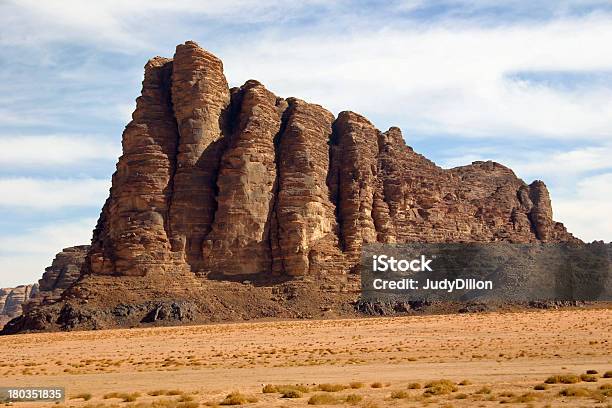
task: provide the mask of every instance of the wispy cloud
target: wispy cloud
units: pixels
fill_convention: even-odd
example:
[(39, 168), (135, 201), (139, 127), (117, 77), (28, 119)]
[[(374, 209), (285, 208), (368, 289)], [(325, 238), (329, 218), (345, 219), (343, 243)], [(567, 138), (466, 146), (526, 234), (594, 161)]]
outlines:
[(65, 247), (90, 243), (92, 232), (95, 225), (95, 218), (86, 218), (39, 226), (25, 229), (22, 233), (14, 235), (0, 234), (0, 270), (1, 286), (15, 286), (20, 284), (36, 282), (42, 275), (45, 267), (50, 265), (55, 254)]
[(79, 165), (87, 166), (90, 161), (102, 160), (114, 163), (121, 152), (120, 145), (102, 137), (78, 135), (58, 135), (14, 136), (9, 135), (0, 137), (0, 168), (5, 167), (43, 168), (61, 165)]
[(100, 208), (107, 196), (110, 185), (110, 180), (104, 179), (45, 179), (23, 178), (2, 178), (0, 182), (0, 189), (3, 193), (0, 197), (0, 207), (6, 214), (7, 208), (13, 211), (58, 211), (78, 207), (89, 207)]
[(461, 137), (599, 139), (608, 138), (612, 130), (612, 86), (602, 87), (601, 83), (587, 84), (572, 90), (517, 79), (508, 74), (549, 70), (589, 73), (612, 70), (612, 54), (604, 51), (612, 39), (612, 18), (605, 16), (589, 16), (534, 24), (518, 23), (500, 27), (478, 27), (455, 21), (433, 26), (419, 24), (398, 28), (341, 32), (327, 31), (291, 36), (271, 34), (252, 42), (248, 41), (221, 51), (229, 78), (236, 84), (252, 77), (257, 78), (282, 95), (298, 95), (323, 104), (337, 111), (349, 108), (382, 118), (386, 121), (393, 119), (412, 133), (427, 134), (452, 134)]
[(575, 194), (558, 197), (554, 203), (554, 210), (557, 218), (564, 221), (569, 230), (586, 241), (599, 240), (611, 241), (612, 237), (612, 219), (609, 215), (612, 201), (612, 172), (586, 178), (578, 182)]

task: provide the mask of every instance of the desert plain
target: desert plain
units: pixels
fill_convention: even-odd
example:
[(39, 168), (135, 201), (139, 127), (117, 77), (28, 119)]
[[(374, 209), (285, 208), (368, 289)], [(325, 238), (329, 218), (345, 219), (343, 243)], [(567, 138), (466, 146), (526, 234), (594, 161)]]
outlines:
[(28, 334), (0, 337), (0, 386), (65, 386), (67, 399), (61, 404), (15, 402), (13, 406), (30, 407), (193, 407), (240, 405), (259, 407), (354, 406), (363, 408), (440, 406), (447, 407), (493, 407), (502, 403), (524, 407), (612, 407), (612, 309), (573, 309), (569, 310), (549, 310), (333, 320), (268, 321), (187, 326)]

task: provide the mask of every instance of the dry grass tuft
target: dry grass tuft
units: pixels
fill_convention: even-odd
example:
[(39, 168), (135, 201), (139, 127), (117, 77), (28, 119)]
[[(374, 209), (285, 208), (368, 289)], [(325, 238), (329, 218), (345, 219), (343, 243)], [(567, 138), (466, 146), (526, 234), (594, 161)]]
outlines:
[(549, 385), (544, 383), (540, 384), (536, 384), (538, 385), (534, 386), (534, 390), (539, 390), (537, 391), (545, 390), (549, 388)]
[(318, 390), (326, 392), (337, 392), (342, 391), (350, 387), (346, 385), (340, 384), (331, 384), (327, 383), (325, 384), (321, 384), (316, 387), (317, 389)]
[(370, 385), (372, 389), (373, 388), (383, 388), (384, 385), (380, 382), (375, 382)]
[(426, 384), (425, 387), (424, 395), (428, 396), (435, 395), (442, 395), (449, 394), (458, 390), (457, 385), (451, 381), (446, 379), (440, 379), (442, 380), (433, 381)]
[(410, 397), (410, 395), (408, 392), (401, 390), (397, 390), (399, 391), (393, 391), (390, 396), (393, 399), (406, 399)]
[(550, 384), (571, 384), (578, 383), (582, 380), (579, 376), (571, 374), (565, 374), (563, 375), (557, 375), (549, 377), (545, 380), (545, 383)]
[(591, 393), (588, 389), (581, 387), (567, 387), (569, 388), (565, 388), (559, 392), (560, 397), (561, 396), (572, 397), (588, 397), (592, 394)]
[(281, 399), (282, 398), (292, 398), (290, 399), (296, 398), (300, 398), (304, 395), (298, 390), (294, 389), (290, 389), (282, 393)]
[(363, 400), (363, 397), (359, 395), (355, 394), (348, 394), (345, 398), (345, 402), (352, 405), (355, 405)]
[(224, 400), (219, 403), (219, 405), (227, 406), (228, 405), (244, 405), (250, 403), (254, 403), (258, 401), (258, 399), (254, 397), (248, 396), (236, 391), (231, 393), (226, 396)]
[(612, 397), (612, 383), (607, 383), (609, 384), (604, 384), (599, 387), (600, 393), (607, 397)]
[(355, 389), (359, 389), (364, 387), (365, 385), (364, 383), (360, 382), (352, 382), (348, 385), (350, 385), (350, 388)]
[(597, 376), (593, 374), (582, 374), (581, 376), (580, 374), (580, 379), (585, 382), (597, 382), (598, 380)]
[(123, 393), (113, 392), (111, 393), (106, 394), (102, 397), (105, 399), (122, 399), (124, 403), (125, 402), (133, 402), (137, 400), (141, 395), (141, 394), (137, 392), (131, 393)]
[(84, 401), (88, 401), (92, 399), (92, 394), (90, 393), (80, 393), (70, 398), (71, 400), (76, 399), (83, 399)]
[(341, 404), (342, 400), (333, 395), (329, 394), (316, 394), (312, 396), (311, 396), (309, 400), (308, 401), (308, 405), (334, 405)]
[(283, 394), (295, 391), (302, 393), (307, 393), (311, 391), (311, 388), (305, 385), (299, 384), (288, 384), (276, 385), (268, 384), (263, 387), (262, 392), (265, 393), (279, 393)]
[(421, 389), (422, 387), (423, 386), (419, 383), (415, 382), (408, 384), (408, 389)]

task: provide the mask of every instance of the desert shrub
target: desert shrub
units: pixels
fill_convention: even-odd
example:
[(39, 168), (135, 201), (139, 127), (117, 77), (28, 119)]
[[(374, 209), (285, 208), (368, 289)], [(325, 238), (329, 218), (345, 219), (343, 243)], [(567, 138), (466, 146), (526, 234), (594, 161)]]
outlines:
[(275, 385), (269, 384), (267, 384), (263, 387), (262, 392), (265, 393), (275, 393), (277, 392), (277, 388)]
[(549, 388), (549, 385), (544, 383), (540, 384), (536, 384), (538, 385), (534, 386), (534, 390), (545, 390)]
[(560, 397), (561, 396), (572, 397), (587, 397), (591, 395), (590, 391), (588, 389), (580, 387), (567, 387), (569, 388), (565, 388), (559, 392)]
[[(171, 400), (155, 400), (155, 401), (143, 403), (139, 403), (135, 405), (126, 405), (126, 407), (135, 408), (197, 408), (201, 405), (197, 402), (179, 402)], [(102, 405), (93, 407), (89, 406), (85, 406), (85, 408), (112, 408), (119, 407), (116, 405), (109, 406), (105, 405)], [(214, 403), (206, 403), (205, 405), (211, 406), (218, 407), (218, 404)]]
[(84, 399), (82, 400), (87, 401), (91, 400), (92, 396), (92, 394), (90, 393), (81, 393), (69, 398), (72, 399)]
[(581, 376), (580, 374), (580, 379), (585, 382), (597, 382), (597, 376), (592, 374), (582, 374)]
[(545, 380), (545, 383), (550, 384), (559, 384), (557, 383), (566, 384), (572, 384), (580, 382), (581, 380), (579, 376), (571, 374), (567, 374), (563, 375), (557, 375), (549, 377)]
[(245, 405), (245, 404), (257, 402), (257, 398), (253, 397), (247, 396), (239, 392), (232, 392), (226, 396), (224, 400), (220, 402), (220, 405)]
[(321, 384), (317, 386), (317, 389), (321, 391), (330, 392), (337, 392), (342, 391), (350, 387), (347, 386), (342, 384), (331, 384), (327, 383), (325, 384)]
[(295, 389), (290, 389), (282, 393), (282, 398), (300, 398), (304, 395), (301, 392)]
[(141, 395), (141, 394), (137, 392), (133, 393), (123, 393), (113, 392), (111, 393), (106, 394), (102, 397), (105, 399), (122, 399), (124, 403), (125, 402), (133, 402), (137, 400)]
[(464, 393), (460, 393), (455, 395), (455, 399), (465, 399), (469, 396), (468, 395)]
[(472, 384), (470, 380), (465, 379), (460, 382), (459, 381), (459, 385), (464, 386), (470, 385)]
[(508, 391), (504, 391), (499, 394), (500, 397), (513, 397), (516, 395), (512, 392)]
[(423, 386), (419, 383), (415, 382), (408, 384), (408, 389), (421, 389), (422, 387)]
[(587, 370), (586, 373), (587, 374), (598, 374), (598, 371), (593, 369), (589, 369), (591, 370)]
[(348, 385), (350, 385), (350, 388), (355, 389), (359, 389), (364, 387), (364, 383), (360, 382), (352, 382)]
[(283, 394), (287, 393), (291, 391), (297, 391), (301, 393), (307, 393), (311, 391), (309, 387), (305, 385), (297, 384), (294, 385), (290, 384), (276, 385), (268, 384), (263, 387), (262, 392), (265, 393), (279, 393)]
[(166, 395), (167, 391), (168, 390), (153, 390), (146, 393), (150, 396), (159, 396)]
[(194, 401), (194, 397), (190, 395), (184, 394), (183, 393), (177, 401), (178, 402), (189, 402)]
[(606, 371), (603, 376), (603, 378), (612, 378), (612, 371)]
[(165, 395), (172, 396), (180, 395), (183, 394), (183, 391), (174, 389), (175, 390), (168, 390)]
[(608, 383), (600, 386), (599, 389), (604, 396), (608, 397), (612, 397), (612, 383)]
[(308, 403), (310, 405), (333, 405), (342, 403), (342, 401), (333, 395), (329, 394), (315, 394), (309, 398)]
[(362, 401), (363, 399), (363, 397), (359, 395), (355, 394), (348, 394), (345, 398), (345, 402), (349, 404), (354, 405)]
[(443, 379), (441, 380), (433, 381), (426, 384), (425, 387), (424, 395), (442, 395), (457, 391), (458, 387), (450, 380)]
[(371, 388), (383, 388), (383, 384), (380, 382), (375, 382), (371, 384)]
[(492, 390), (490, 387), (484, 386), (475, 392), (475, 394), (491, 394)]
[(134, 393), (124, 394), (123, 397), (123, 402), (133, 402), (137, 400), (141, 395), (140, 393), (136, 392)]
[(394, 399), (405, 399), (409, 397), (411, 395), (407, 392), (402, 390), (397, 390), (399, 391), (393, 391), (391, 394), (391, 398)]

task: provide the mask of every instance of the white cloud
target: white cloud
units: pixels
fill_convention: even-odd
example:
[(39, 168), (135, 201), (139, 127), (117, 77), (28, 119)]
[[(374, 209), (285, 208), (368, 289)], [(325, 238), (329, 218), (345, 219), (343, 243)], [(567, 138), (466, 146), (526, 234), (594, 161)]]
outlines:
[(582, 239), (587, 241), (598, 240), (603, 240), (607, 242), (612, 242), (612, 217), (609, 216), (612, 202), (612, 172), (586, 178), (579, 182), (575, 194), (559, 197), (553, 202), (555, 218), (563, 222), (570, 232)]
[(557, 89), (540, 84), (508, 79), (511, 73), (550, 70), (558, 71), (585, 72), (612, 70), (612, 54), (605, 51), (612, 40), (612, 18), (605, 16), (590, 16), (535, 24), (520, 23), (498, 27), (480, 27), (459, 22), (451, 22), (430, 26), (415, 24), (401, 28), (339, 32), (326, 30), (297, 36), (268, 34), (221, 51), (228, 76), (235, 85), (249, 78), (258, 78), (274, 91), (283, 96), (295, 95), (324, 105), (335, 111), (349, 109), (392, 120), (414, 132), (467, 136), (508, 137), (576, 138), (605, 139), (612, 135), (612, 87), (602, 88)]
[(51, 2), (31, 0), (1, 2), (0, 22), (4, 28), (0, 43), (36, 46), (63, 41), (86, 43), (125, 51), (154, 48), (155, 39), (164, 38), (163, 28), (176, 31), (181, 25), (164, 24), (177, 16), (207, 18), (232, 21), (243, 21), (252, 24), (258, 22), (279, 20), (296, 11), (307, 11), (310, 6), (329, 6), (329, 2), (322, 0), (303, 0), (298, 2), (243, 0), (183, 0), (170, 2), (161, 0), (112, 0), (85, 2), (78, 0), (58, 0)]
[(511, 168), (519, 176), (526, 180), (541, 179), (552, 185), (559, 186), (565, 185), (567, 189), (574, 191), (578, 180), (594, 172), (612, 169), (612, 143), (604, 143), (596, 145), (580, 147), (568, 150), (561, 150), (555, 147), (530, 149), (518, 147), (513, 149), (509, 148), (452, 148), (440, 153), (449, 156), (440, 165), (446, 168), (464, 165), (477, 160), (494, 160)]
[(45, 267), (50, 265), (55, 254), (65, 247), (90, 243), (92, 233), (96, 220), (88, 218), (38, 227), (29, 229), (18, 235), (0, 235), (0, 287), (8, 287), (35, 282), (41, 277)]
[(51, 210), (55, 211), (77, 207), (96, 207), (101, 208), (107, 196), (110, 185), (110, 180), (102, 179), (39, 179), (22, 177), (24, 178), (0, 178), (0, 190), (2, 194), (0, 198), (0, 208), (5, 207), (14, 211), (27, 210)]
[(23, 168), (42, 167), (75, 164), (88, 164), (88, 162), (97, 160), (116, 161), (121, 153), (121, 146), (117, 143), (113, 143), (106, 139), (80, 135), (45, 135), (41, 136), (0, 136), (0, 167)]

